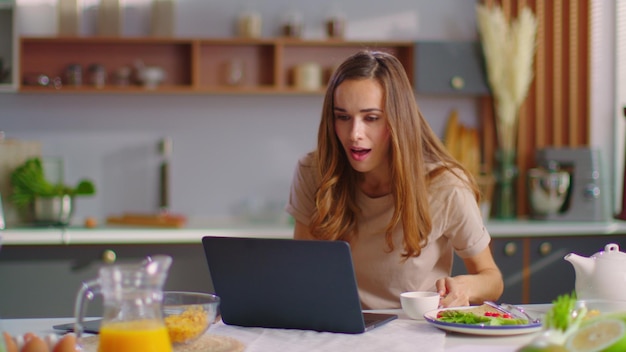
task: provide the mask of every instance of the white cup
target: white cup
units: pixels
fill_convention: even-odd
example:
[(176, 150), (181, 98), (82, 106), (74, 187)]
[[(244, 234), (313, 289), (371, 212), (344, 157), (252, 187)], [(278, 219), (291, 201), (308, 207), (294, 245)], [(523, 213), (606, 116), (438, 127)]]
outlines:
[(423, 319), (424, 313), (437, 309), (439, 305), (440, 297), (437, 292), (425, 291), (414, 291), (410, 292), (405, 292), (400, 295), (403, 312), (413, 319)]

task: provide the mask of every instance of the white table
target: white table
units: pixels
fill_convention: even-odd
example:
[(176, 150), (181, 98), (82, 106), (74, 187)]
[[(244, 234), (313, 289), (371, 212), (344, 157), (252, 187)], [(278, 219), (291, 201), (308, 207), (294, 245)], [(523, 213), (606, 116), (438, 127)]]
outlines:
[[(377, 311), (378, 312), (390, 312), (400, 315), (398, 319), (362, 334), (353, 334), (321, 333), (312, 331), (279, 329), (249, 328), (225, 325), (221, 322), (211, 327), (208, 333), (233, 337), (246, 345), (246, 352), (287, 351), (293, 352), (306, 351), (370, 351), (374, 352), (387, 351), (452, 351), (513, 352), (536, 337), (538, 333), (513, 336), (476, 336), (444, 332), (424, 321), (411, 320), (398, 310)], [(41, 336), (56, 332), (51, 327), (56, 324), (72, 322), (73, 318), (44, 318), (40, 319), (6, 319), (2, 321), (2, 329), (14, 335), (34, 332)], [(530, 305), (538, 312), (545, 311), (547, 305)]]

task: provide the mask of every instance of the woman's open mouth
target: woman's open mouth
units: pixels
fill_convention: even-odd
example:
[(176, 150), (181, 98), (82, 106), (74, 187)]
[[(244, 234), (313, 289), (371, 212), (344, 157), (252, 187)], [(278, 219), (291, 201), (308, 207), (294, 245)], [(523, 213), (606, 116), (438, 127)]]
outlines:
[(351, 148), (350, 151), (351, 156), (354, 160), (358, 161), (362, 161), (368, 156), (371, 151), (371, 149), (357, 148)]

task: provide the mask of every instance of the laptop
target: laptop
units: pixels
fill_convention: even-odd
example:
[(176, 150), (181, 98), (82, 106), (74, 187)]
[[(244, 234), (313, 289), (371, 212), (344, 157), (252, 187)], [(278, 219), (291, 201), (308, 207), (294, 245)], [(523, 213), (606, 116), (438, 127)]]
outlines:
[(397, 318), (398, 315), (363, 312), (360, 303), (349, 244), (342, 241), (324, 241), (281, 239), (224, 237), (204, 236), (202, 240), (210, 273), (216, 294), (221, 297), (220, 309), (222, 321), (226, 324), (249, 327), (281, 328), (357, 334), (365, 332)]

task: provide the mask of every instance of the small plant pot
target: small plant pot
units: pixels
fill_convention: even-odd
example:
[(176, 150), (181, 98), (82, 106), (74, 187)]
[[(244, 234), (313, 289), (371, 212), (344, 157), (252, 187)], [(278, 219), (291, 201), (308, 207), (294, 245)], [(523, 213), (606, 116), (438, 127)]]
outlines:
[(33, 210), (34, 220), (37, 224), (48, 225), (57, 225), (64, 226), (69, 224), (73, 213), (73, 198), (69, 195), (62, 195), (64, 196), (46, 197), (35, 197)]

